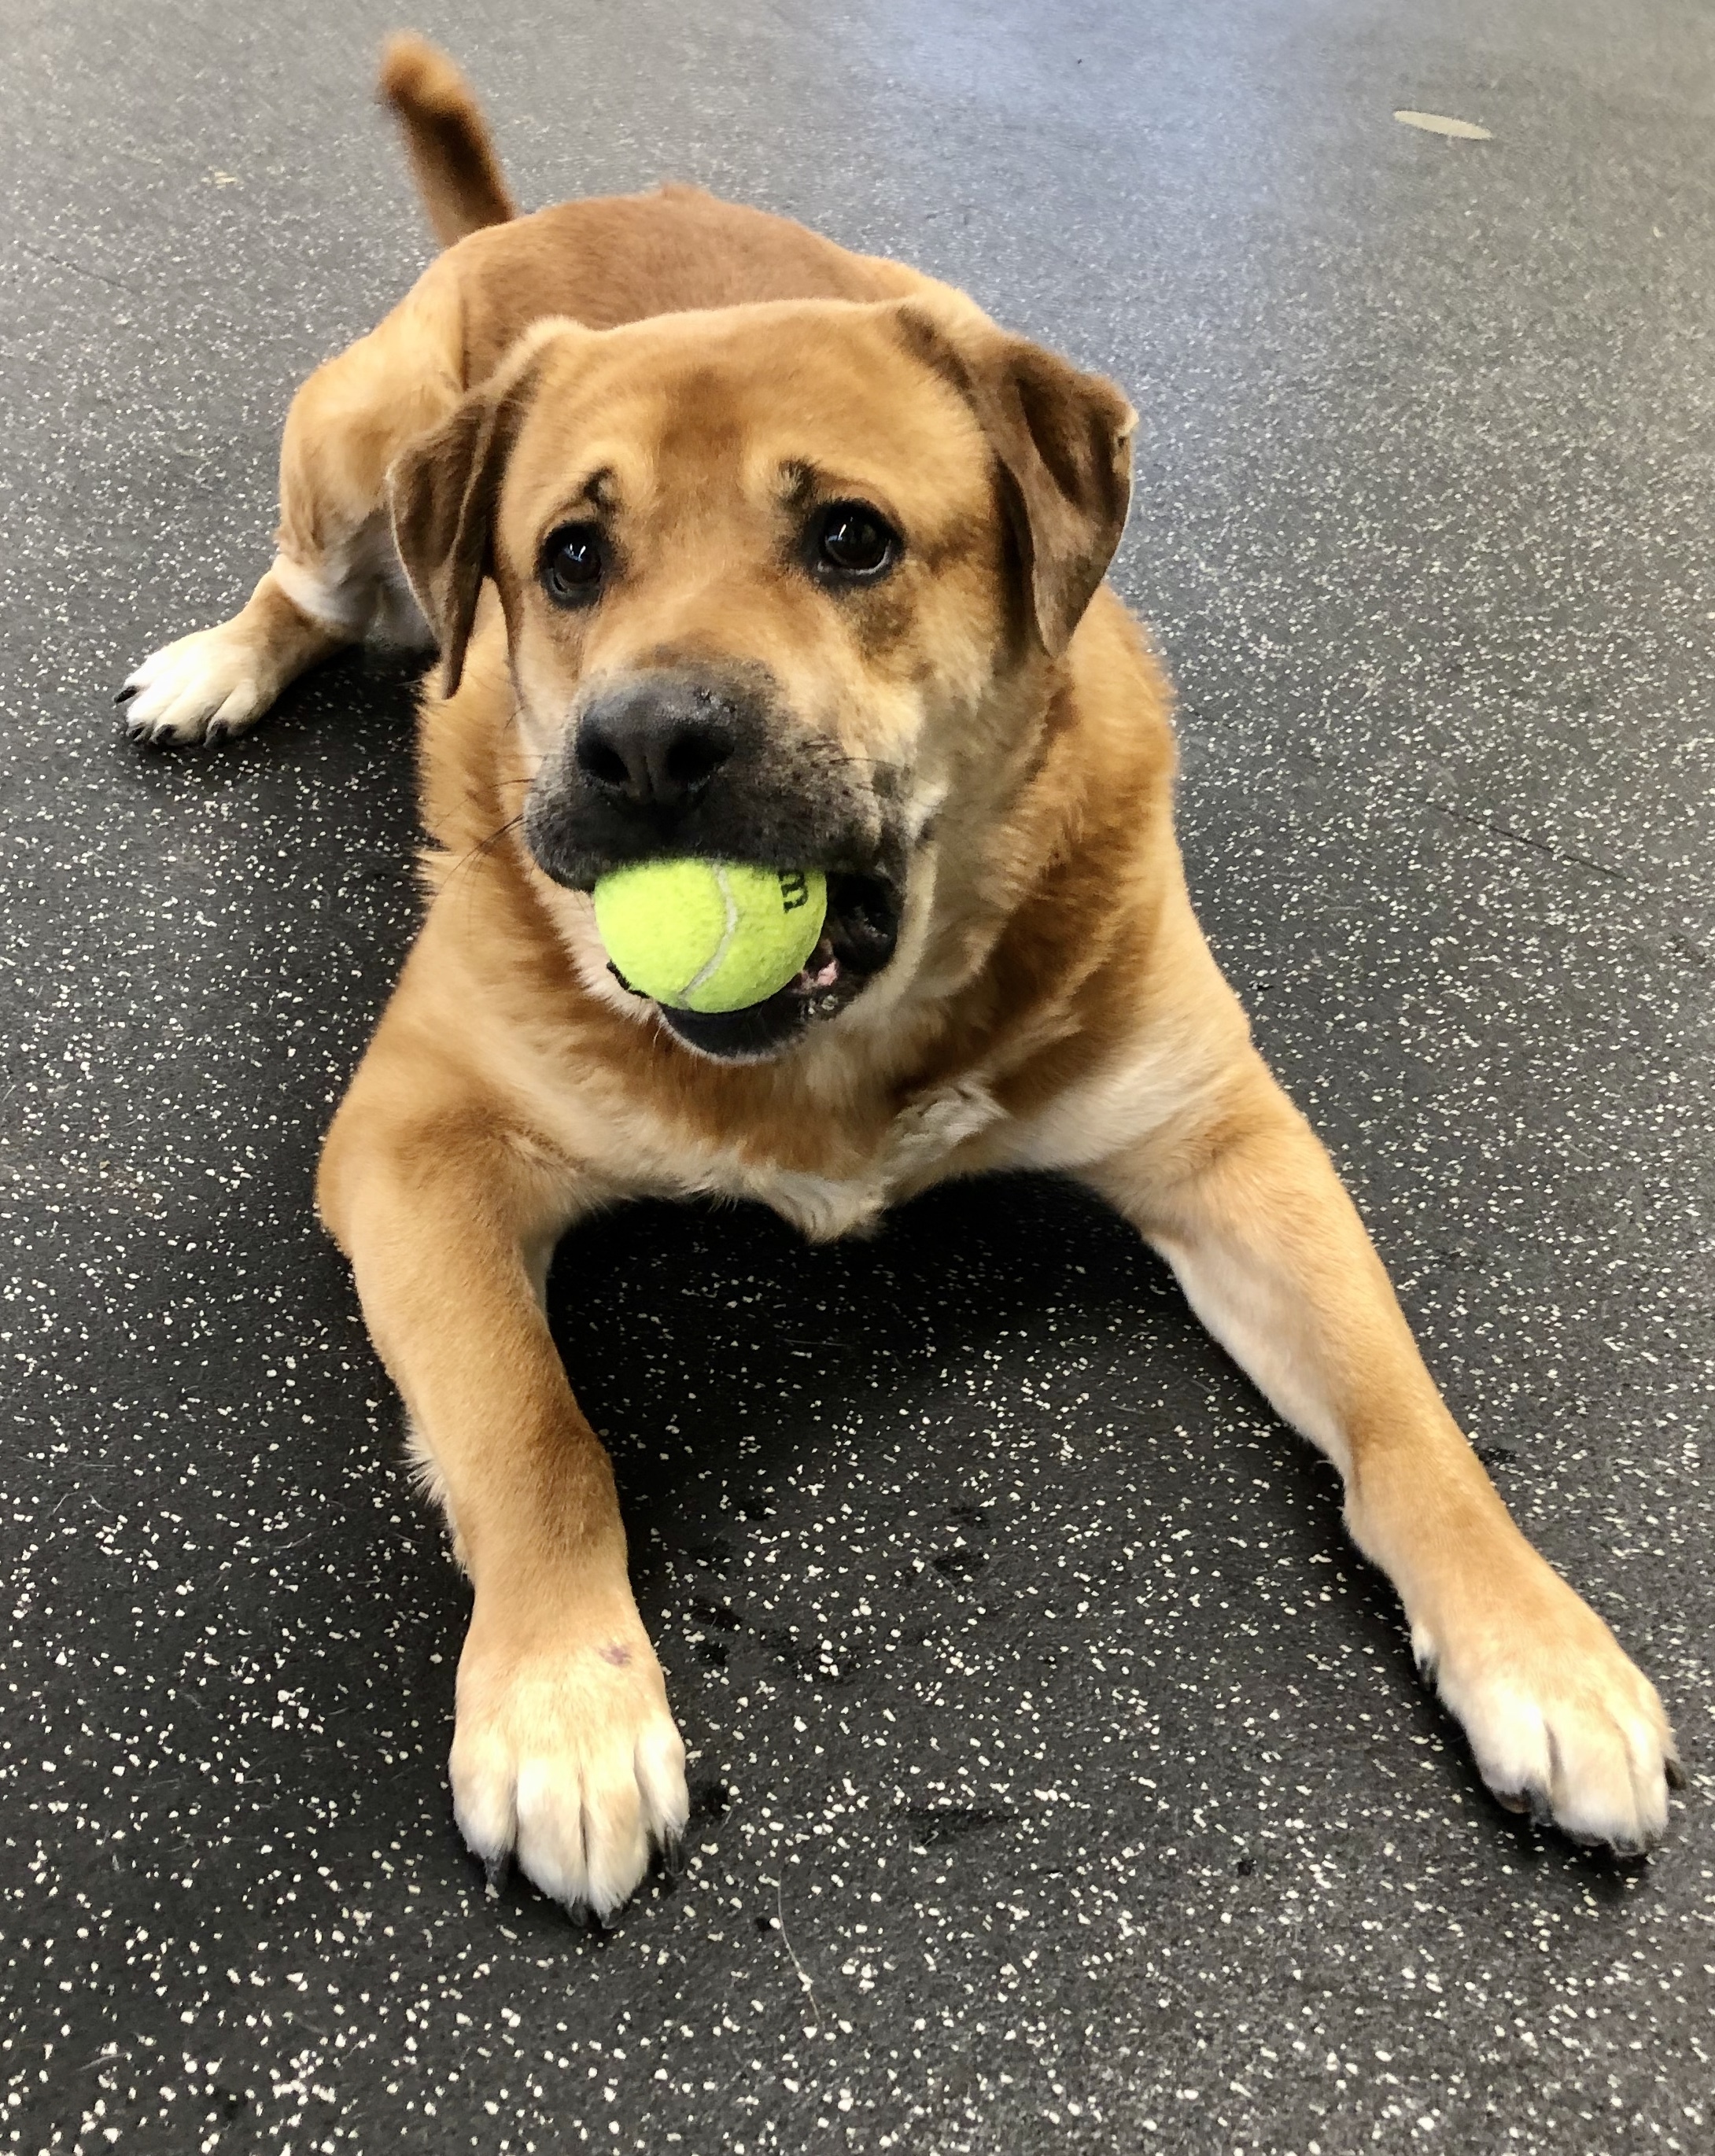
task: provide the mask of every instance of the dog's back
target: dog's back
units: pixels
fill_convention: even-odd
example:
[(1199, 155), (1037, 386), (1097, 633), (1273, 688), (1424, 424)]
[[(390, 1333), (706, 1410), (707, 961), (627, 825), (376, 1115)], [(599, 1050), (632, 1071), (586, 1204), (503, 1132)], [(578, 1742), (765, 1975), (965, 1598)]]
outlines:
[(390, 41), (383, 56), (378, 93), (396, 116), (430, 224), (444, 247), (458, 249), (464, 304), (466, 381), (481, 380), (526, 327), (548, 315), (568, 315), (593, 328), (610, 328), (650, 316), (757, 301), (826, 299), (865, 302), (902, 297), (930, 287), (933, 281), (896, 263), (853, 254), (791, 220), (721, 201), (695, 187), (670, 184), (650, 194), (574, 201), (521, 217), (473, 92), (449, 59), (420, 38), (403, 33)]

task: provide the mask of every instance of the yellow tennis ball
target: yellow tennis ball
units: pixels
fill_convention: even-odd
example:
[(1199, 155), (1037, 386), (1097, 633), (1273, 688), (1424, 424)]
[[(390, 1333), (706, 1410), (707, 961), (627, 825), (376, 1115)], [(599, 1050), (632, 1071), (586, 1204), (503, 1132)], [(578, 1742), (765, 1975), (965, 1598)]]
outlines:
[(683, 859), (643, 863), (614, 871), (595, 884), (593, 897), (598, 929), (611, 961), (630, 987), (669, 1007), (706, 1014), (725, 1014), (747, 1009), (773, 996), (802, 969), (820, 937), (826, 911), (826, 881), (820, 870), (787, 871)]

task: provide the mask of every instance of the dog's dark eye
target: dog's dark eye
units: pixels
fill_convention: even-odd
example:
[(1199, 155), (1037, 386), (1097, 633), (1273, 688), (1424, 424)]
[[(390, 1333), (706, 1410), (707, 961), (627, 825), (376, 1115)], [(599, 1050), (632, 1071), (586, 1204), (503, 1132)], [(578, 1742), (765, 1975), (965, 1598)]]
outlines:
[(901, 544), (897, 533), (879, 513), (861, 502), (844, 501), (829, 504), (819, 511), (810, 531), (813, 566), (824, 576), (839, 581), (871, 581), (885, 572), (896, 559)]
[(558, 606), (571, 607), (587, 603), (595, 596), (603, 578), (606, 561), (598, 527), (589, 524), (570, 524), (554, 530), (542, 547), (539, 574), (547, 593)]

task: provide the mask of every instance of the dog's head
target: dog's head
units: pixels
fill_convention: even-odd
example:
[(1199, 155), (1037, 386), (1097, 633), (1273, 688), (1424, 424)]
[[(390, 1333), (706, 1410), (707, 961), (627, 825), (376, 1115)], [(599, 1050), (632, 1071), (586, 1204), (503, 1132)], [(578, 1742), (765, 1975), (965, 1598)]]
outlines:
[(559, 884), (583, 891), (622, 864), (684, 855), (826, 872), (830, 900), (824, 943), (798, 981), (755, 1009), (722, 1018), (663, 1013), (681, 1038), (713, 1055), (772, 1055), (814, 1019), (835, 1015), (896, 957), (915, 887), (927, 897), (957, 804), (978, 801), (998, 814), (1042, 726), (1048, 676), (1103, 577), (1126, 518), (1132, 411), (1116, 388), (999, 329), (951, 295), (875, 305), (807, 301), (666, 316), (600, 332), (567, 321), (537, 325), (495, 377), (396, 463), (389, 479), (395, 542), (440, 643), (449, 690), (457, 685), (484, 576), (494, 578), (506, 615), (520, 726), (532, 771), (523, 829), (537, 865)]

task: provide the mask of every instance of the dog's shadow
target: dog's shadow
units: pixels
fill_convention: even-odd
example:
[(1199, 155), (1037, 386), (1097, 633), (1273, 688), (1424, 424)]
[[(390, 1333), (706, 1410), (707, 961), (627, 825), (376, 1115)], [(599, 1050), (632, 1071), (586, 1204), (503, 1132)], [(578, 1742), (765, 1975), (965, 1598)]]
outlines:
[[(1558, 1846), (1491, 1803), (1459, 1739), (1415, 1678), (1395, 1598), (1346, 1543), (1335, 1471), (1283, 1426), (1197, 1322), (1165, 1266), (1124, 1222), (1074, 1185), (1018, 1175), (943, 1187), (890, 1216), (875, 1237), (815, 1247), (762, 1208), (639, 1203), (588, 1221), (561, 1245), (549, 1281), (550, 1316), (577, 1394), (613, 1457), (629, 1535), (633, 1578), (690, 1736), (697, 1716), (686, 1689), (700, 1667), (741, 1689), (752, 1673), (854, 1702), (871, 1681), (885, 1697), (931, 1634), (979, 1621), (993, 1650), (1029, 1667), (1081, 1658), (1107, 1628), (1134, 1626), (1135, 1551), (1081, 1558), (1096, 1573), (1081, 1615), (1039, 1568), (1046, 1543), (1084, 1539), (1088, 1522), (1129, 1512), (1134, 1537), (1185, 1538), (1206, 1606), (1183, 1584), (1150, 1610), (1148, 1634), (1171, 1657), (1234, 1655), (1258, 1697), (1290, 1682), (1338, 1707), (1346, 1680), (1328, 1666), (1314, 1674), (1296, 1623), (1266, 1631), (1205, 1607), (1254, 1588), (1255, 1560), (1232, 1530), (1266, 1539), (1294, 1604), (1309, 1601), (1309, 1581), (1345, 1575), (1338, 1623), (1351, 1650), (1379, 1656), (1397, 1728), (1448, 1745), (1447, 1781), (1495, 1823), (1499, 1844), (1537, 1868)], [(880, 1584), (875, 1621), (847, 1621), (821, 1594), (852, 1545), (863, 1549)], [(1045, 1519), (1009, 1548), (1006, 1494)], [(746, 1563), (747, 1537), (794, 1544), (778, 1567)], [(1600, 1889), (1611, 1866), (1594, 1858), (1577, 1866)], [(863, 1595), (836, 1594), (846, 1620)], [(702, 1804), (721, 1808), (705, 1774)]]
[(741, 1670), (768, 1666), (819, 1686), (884, 1681), (886, 1656), (970, 1619), (1032, 1661), (1064, 1644), (1038, 1581), (1107, 1512), (1081, 1569), (1103, 1574), (1114, 1622), (1139, 1542), (1189, 1527), (1203, 1553), (1218, 1553), (1230, 1519), (1210, 1476), (1252, 1477), (1257, 1443), (1271, 1454), (1267, 1509), (1305, 1565), (1340, 1539), (1333, 1472), (1286, 1432), (1192, 1317), (1166, 1268), (1126, 1224), (1076, 1188), (1045, 1177), (1003, 1177), (942, 1188), (893, 1214), (874, 1238), (814, 1248), (763, 1209), (639, 1204), (586, 1223), (562, 1245), (549, 1283), (550, 1316), (576, 1393), (613, 1457), (628, 1528), (634, 1584), (665, 1658)]
[[(580, 1404), (610, 1449), (627, 1513), (670, 1547), (701, 1544), (721, 1519), (760, 1517), (787, 1509), (782, 1476), (814, 1475), (824, 1439), (829, 1470), (848, 1476), (865, 1427), (882, 1436), (908, 1417), (924, 1430), (918, 1446), (926, 1464), (951, 1442), (957, 1476), (960, 1438), (1005, 1410), (1007, 1393), (1023, 1387), (1039, 1414), (1053, 1398), (1057, 1328), (1130, 1335), (1184, 1373), (1241, 1384), (1186, 1311), (1165, 1267), (1125, 1224), (1076, 1188), (1043, 1177), (999, 1177), (940, 1189), (889, 1216), (875, 1235), (817, 1247), (763, 1207), (638, 1202), (576, 1229), (557, 1251), (548, 1286), (550, 1318)], [(973, 1401), (973, 1368), (989, 1380)]]

